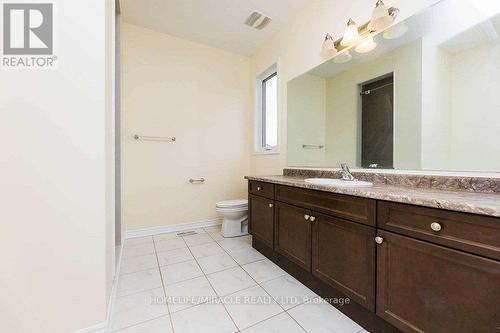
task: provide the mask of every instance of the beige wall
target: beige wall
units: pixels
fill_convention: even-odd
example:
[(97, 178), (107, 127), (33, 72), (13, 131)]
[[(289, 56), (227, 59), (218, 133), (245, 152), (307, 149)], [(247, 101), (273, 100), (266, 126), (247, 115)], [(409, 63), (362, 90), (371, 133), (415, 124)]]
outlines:
[[(336, 38), (342, 35), (347, 18), (351, 17), (358, 22), (365, 22), (369, 20), (373, 9), (374, 1), (368, 0), (317, 0), (308, 5), (271, 40), (264, 45), (252, 58), (252, 78), (256, 76), (274, 62), (279, 60), (280, 70), (279, 112), (280, 130), (280, 154), (267, 155), (253, 154), (250, 161), (250, 173), (255, 174), (279, 174), (287, 164), (286, 153), (287, 149), (286, 144), (287, 132), (286, 125), (287, 96), (286, 87), (289, 80), (311, 69), (324, 61), (320, 56), (320, 50), (323, 39), (326, 32), (333, 33)], [(389, 4), (402, 9), (397, 21), (408, 17), (431, 4), (437, 0), (426, 0), (416, 1), (394, 0)]]
[(106, 224), (107, 220), (106, 185), (106, 134), (105, 57), (105, 2), (96, 0), (78, 1), (57, 1), (55, 41), (59, 68), (44, 70), (7, 70), (0, 73), (0, 151), (0, 207), (0, 296), (0, 332), (15, 332), (65, 333), (104, 322), (106, 318)]
[[(215, 205), (218, 201), (245, 197), (246, 183), (243, 177), (248, 174), (249, 138), (250, 62), (248, 58), (128, 24), (122, 25), (123, 96), (122, 116), (123, 188), (123, 225), (126, 230), (198, 221), (217, 217)], [(176, 136), (176, 143), (154, 142), (137, 142), (132, 138), (135, 133), (153, 136)], [(188, 182), (189, 178), (205, 177), (206, 183), (202, 185), (193, 185)]]

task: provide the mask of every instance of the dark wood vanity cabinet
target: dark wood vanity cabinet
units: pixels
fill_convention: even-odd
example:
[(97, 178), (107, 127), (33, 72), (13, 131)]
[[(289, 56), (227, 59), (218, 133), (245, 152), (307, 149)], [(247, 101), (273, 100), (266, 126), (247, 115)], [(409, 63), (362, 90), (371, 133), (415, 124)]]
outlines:
[(251, 223), (251, 232), (255, 238), (273, 248), (275, 252), (281, 255), (330, 286), (339, 290), (369, 310), (375, 311), (375, 234), (376, 202), (373, 200), (278, 185), (274, 185), (274, 245), (269, 244), (271, 232), (269, 225), (269, 201), (259, 195), (265, 187), (270, 192), (270, 185), (265, 186), (260, 182), (250, 182), (249, 188)]
[(378, 205), (378, 234), (380, 243), (377, 247), (377, 314), (405, 332), (500, 332), (500, 252), (500, 222), (497, 218), (381, 201)]
[(375, 307), (375, 242), (376, 230), (374, 228), (323, 214), (313, 213), (315, 220), (313, 226), (312, 251), (312, 271), (314, 275), (324, 282), (336, 288), (363, 306), (374, 311)]
[(250, 232), (253, 236), (253, 246), (323, 297), (348, 297), (356, 303), (351, 307), (336, 307), (372, 333), (380, 332), (439, 333), (459, 332), (464, 333), (500, 332), (500, 219), (496, 218), (337, 194), (274, 184), (249, 181)]
[(274, 199), (274, 192), (275, 186), (272, 184), (261, 182), (253, 182), (253, 181), (248, 183), (248, 190), (250, 194), (256, 195), (268, 198), (269, 199)]
[(249, 195), (249, 232), (254, 237), (265, 244), (270, 248), (274, 248), (274, 201), (265, 197), (261, 197), (256, 195)]
[(378, 227), (390, 231), (456, 249), (476, 254), (498, 260), (500, 260), (500, 222), (498, 218), (443, 210), (409, 205), (397, 203), (380, 201), (378, 204)]
[(285, 256), (300, 267), (309, 272), (311, 271), (311, 237), (312, 231), (311, 212), (310, 210), (294, 206), (279, 202), (276, 202), (275, 209), (275, 251)]
[(384, 319), (405, 332), (426, 332), (439, 333), (462, 332), (487, 333), (500, 332), (500, 262), (385, 231), (379, 231), (377, 236), (382, 237), (382, 243), (377, 246), (377, 314)]
[(375, 227), (376, 215), (376, 201), (369, 199), (312, 190), (287, 186), (276, 185), (275, 190), (275, 200), (285, 202), (296, 206), (308, 208), (314, 211), (342, 218)]

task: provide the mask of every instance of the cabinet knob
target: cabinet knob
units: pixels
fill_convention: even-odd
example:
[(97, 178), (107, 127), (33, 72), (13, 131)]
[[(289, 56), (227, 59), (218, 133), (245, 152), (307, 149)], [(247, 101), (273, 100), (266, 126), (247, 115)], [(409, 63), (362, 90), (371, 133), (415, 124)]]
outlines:
[(262, 189), (263, 188), (259, 186), (258, 188), (257, 186), (257, 191), (261, 191)]
[(307, 220), (311, 219), (310, 218), (310, 216), (306, 214), (305, 216), (304, 214), (304, 219)]
[(313, 223), (316, 219), (316, 217), (312, 216), (310, 218), (311, 223), (312, 221)]
[(384, 238), (379, 236), (375, 237), (375, 242), (378, 244), (382, 244), (384, 242)]
[(269, 204), (269, 208), (273, 208), (274, 205), (271, 203)]
[(432, 222), (430, 226), (432, 230), (437, 232), (441, 230), (442, 228), (441, 224), (436, 222)]

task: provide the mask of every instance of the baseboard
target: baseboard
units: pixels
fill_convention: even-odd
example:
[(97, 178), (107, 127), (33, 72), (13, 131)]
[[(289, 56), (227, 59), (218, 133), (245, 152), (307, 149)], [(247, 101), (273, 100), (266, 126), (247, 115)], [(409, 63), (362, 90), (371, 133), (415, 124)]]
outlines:
[(206, 227), (215, 226), (222, 224), (222, 218), (216, 218), (210, 219), (203, 220), (187, 223), (170, 225), (157, 227), (129, 230), (124, 232), (123, 237), (125, 239), (148, 236), (164, 233), (183, 231), (193, 229)]

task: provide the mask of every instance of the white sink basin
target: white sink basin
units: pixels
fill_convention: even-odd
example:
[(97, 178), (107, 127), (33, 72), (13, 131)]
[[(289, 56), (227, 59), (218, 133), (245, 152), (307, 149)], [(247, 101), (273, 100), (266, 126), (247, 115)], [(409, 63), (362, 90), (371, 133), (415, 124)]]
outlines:
[(374, 184), (370, 182), (360, 181), (348, 181), (340, 179), (324, 178), (310, 178), (303, 180), (307, 183), (319, 185), (327, 185), (331, 186), (348, 187), (369, 187), (373, 185)]

